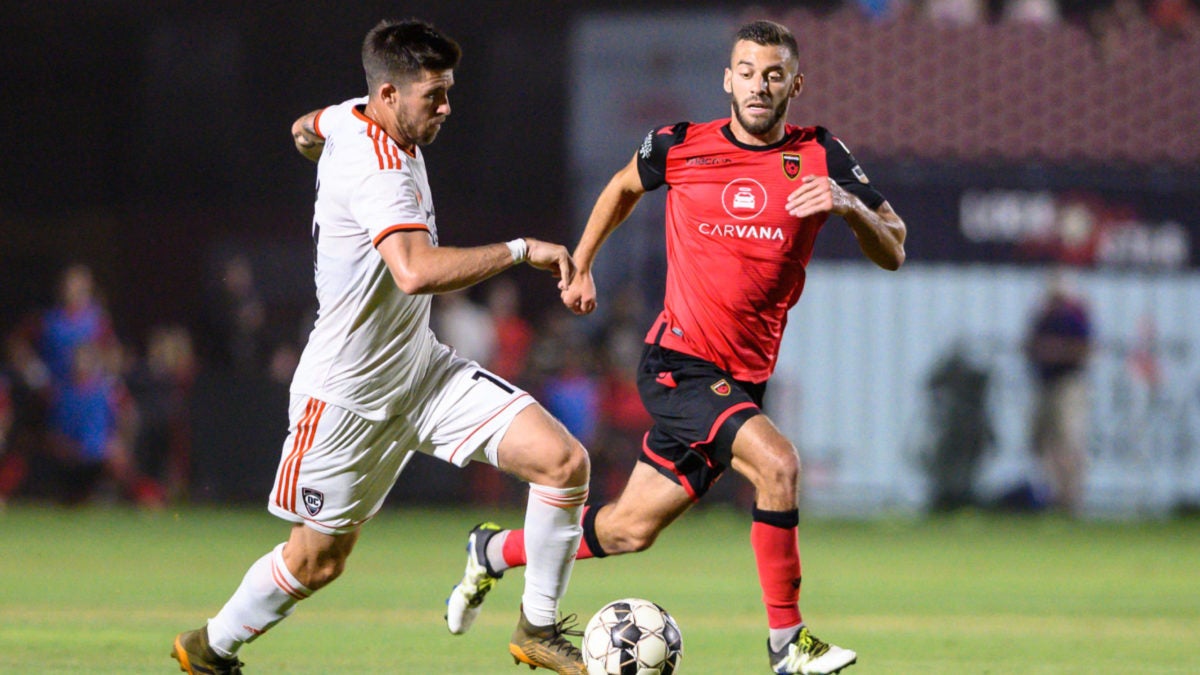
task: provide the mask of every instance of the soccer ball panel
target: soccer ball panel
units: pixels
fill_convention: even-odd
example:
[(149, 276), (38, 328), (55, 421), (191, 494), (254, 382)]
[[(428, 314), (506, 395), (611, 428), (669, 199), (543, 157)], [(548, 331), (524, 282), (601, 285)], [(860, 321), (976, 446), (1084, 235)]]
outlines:
[(677, 624), (663, 608), (652, 602), (642, 599), (628, 598), (609, 603), (600, 609), (587, 624), (583, 641), (583, 650), (585, 662), (591, 675), (673, 675), (682, 656), (682, 636)]

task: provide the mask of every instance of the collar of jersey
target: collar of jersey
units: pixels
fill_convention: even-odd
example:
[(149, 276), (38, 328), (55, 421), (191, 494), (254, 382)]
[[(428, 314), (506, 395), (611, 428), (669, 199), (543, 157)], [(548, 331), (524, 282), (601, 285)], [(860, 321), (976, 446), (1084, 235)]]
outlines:
[(788, 129), (784, 136), (780, 141), (764, 146), (746, 144), (738, 140), (734, 135), (731, 128), (731, 123), (728, 122), (720, 128), (723, 136), (730, 142), (739, 148), (750, 151), (757, 152), (768, 151), (776, 149), (783, 146), (792, 141), (794, 136), (799, 132), (799, 128), (794, 128)]

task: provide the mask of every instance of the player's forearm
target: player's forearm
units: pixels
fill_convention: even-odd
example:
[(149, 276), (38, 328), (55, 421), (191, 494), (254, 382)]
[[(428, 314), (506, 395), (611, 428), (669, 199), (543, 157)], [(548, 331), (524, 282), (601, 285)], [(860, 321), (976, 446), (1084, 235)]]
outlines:
[(504, 242), (469, 248), (439, 247), (426, 250), (421, 255), (409, 258), (406, 264), (390, 265), (393, 277), (400, 289), (409, 295), (446, 293), (467, 288), (483, 281), (517, 264), (508, 246)]
[(324, 138), (316, 131), (315, 124), (316, 118), (320, 111), (313, 111), (297, 119), (292, 126), (292, 134), (296, 150), (305, 157), (314, 162), (318, 161), (324, 146)]
[(853, 199), (849, 210), (842, 215), (854, 234), (864, 255), (881, 268), (894, 271), (900, 268), (906, 257), (904, 246), (906, 235), (906, 227), (903, 221), (886, 202), (876, 210), (870, 209), (858, 199)]
[(580, 271), (590, 273), (594, 261), (600, 249), (609, 236), (628, 218), (644, 193), (636, 190), (631, 190), (624, 186), (618, 178), (614, 178), (601, 193), (590, 215), (583, 234), (573, 253), (574, 260)]

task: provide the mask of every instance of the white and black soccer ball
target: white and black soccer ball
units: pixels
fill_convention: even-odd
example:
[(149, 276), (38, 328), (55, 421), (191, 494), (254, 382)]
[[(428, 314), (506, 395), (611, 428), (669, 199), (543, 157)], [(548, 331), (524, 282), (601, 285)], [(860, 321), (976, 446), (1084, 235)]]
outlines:
[(682, 634), (677, 624), (667, 611), (655, 603), (644, 599), (628, 598), (611, 602), (599, 610), (588, 623), (584, 633), (582, 650), (589, 675), (671, 675), (676, 672), (682, 656)]

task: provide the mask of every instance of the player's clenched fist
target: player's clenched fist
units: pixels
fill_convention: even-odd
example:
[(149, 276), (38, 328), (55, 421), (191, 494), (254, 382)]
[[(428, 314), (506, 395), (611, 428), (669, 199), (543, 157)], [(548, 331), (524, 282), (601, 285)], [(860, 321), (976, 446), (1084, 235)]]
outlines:
[(582, 272), (577, 274), (573, 282), (563, 289), (560, 295), (563, 304), (574, 313), (580, 315), (591, 313), (596, 307), (596, 290), (593, 277), (589, 272)]
[(832, 213), (842, 215), (851, 208), (849, 194), (831, 178), (808, 175), (802, 179), (802, 185), (788, 196), (786, 210), (792, 216), (801, 218), (820, 213)]
[(536, 268), (550, 271), (559, 280), (558, 287), (560, 291), (564, 290), (569, 286), (575, 275), (575, 265), (568, 251), (564, 246), (539, 240), (529, 237), (524, 237), (528, 247), (528, 255), (527, 262)]

